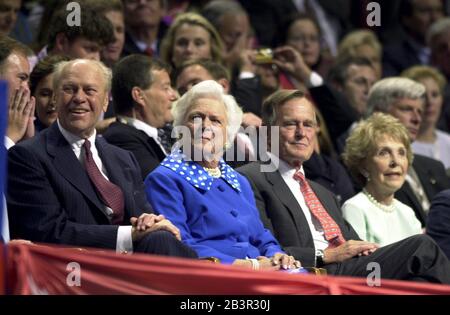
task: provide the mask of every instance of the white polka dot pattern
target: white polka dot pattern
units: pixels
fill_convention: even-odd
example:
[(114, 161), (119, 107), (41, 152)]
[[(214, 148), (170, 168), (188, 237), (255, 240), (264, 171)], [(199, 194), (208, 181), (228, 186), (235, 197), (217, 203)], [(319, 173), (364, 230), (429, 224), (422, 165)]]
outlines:
[[(210, 190), (213, 182), (215, 179), (199, 165), (195, 162), (191, 161), (186, 161), (185, 155), (180, 151), (174, 151), (161, 162), (161, 165), (170, 169), (182, 177), (195, 187), (204, 190)], [(241, 192), (241, 188), (235, 171), (227, 164), (222, 159), (219, 163), (219, 167), (221, 171), (221, 178), (231, 186), (235, 191)]]

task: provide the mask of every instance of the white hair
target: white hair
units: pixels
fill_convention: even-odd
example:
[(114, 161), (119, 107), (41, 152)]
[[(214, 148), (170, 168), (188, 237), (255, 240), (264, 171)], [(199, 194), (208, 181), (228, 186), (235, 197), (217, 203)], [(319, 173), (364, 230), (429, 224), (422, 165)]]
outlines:
[(105, 89), (108, 93), (111, 89), (112, 71), (101, 62), (96, 60), (84, 59), (75, 59), (68, 61), (61, 61), (55, 65), (55, 69), (53, 73), (53, 88), (56, 90), (61, 82), (64, 72), (68, 67), (73, 65), (77, 63), (83, 63), (88, 64), (92, 66), (98, 70), (102, 76), (105, 84)]
[(381, 80), (372, 86), (369, 92), (366, 115), (368, 118), (375, 111), (387, 113), (391, 106), (398, 100), (402, 98), (415, 99), (423, 99), (424, 102), (426, 90), (423, 84), (417, 82), (407, 78), (399, 77), (390, 77)]
[(173, 127), (185, 126), (186, 122), (186, 114), (192, 105), (193, 106), (198, 99), (203, 98), (208, 98), (217, 100), (224, 104), (226, 112), (228, 124), (227, 129), (227, 144), (230, 145), (234, 142), (234, 139), (240, 127), (242, 120), (243, 112), (236, 102), (233, 96), (225, 94), (222, 86), (214, 80), (206, 80), (195, 85), (177, 101), (172, 108), (172, 113), (174, 118)]

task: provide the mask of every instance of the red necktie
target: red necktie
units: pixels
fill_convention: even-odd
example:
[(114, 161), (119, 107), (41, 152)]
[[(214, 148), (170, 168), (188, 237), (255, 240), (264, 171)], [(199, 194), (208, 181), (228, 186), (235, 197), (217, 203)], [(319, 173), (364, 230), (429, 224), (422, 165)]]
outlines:
[(86, 139), (83, 145), (85, 152), (85, 168), (88, 174), (88, 175), (95, 187), (99, 196), (106, 206), (112, 209), (113, 213), (112, 218), (112, 224), (120, 224), (123, 222), (124, 212), (124, 202), (123, 193), (120, 187), (107, 180), (102, 174), (95, 163), (90, 149), (91, 145), (88, 139)]
[(154, 52), (154, 51), (149, 45), (144, 51), (145, 54), (151, 57), (153, 56)]
[(300, 188), (305, 200), (306, 204), (313, 215), (319, 222), (323, 229), (326, 240), (329, 242), (329, 247), (336, 247), (344, 243), (345, 240), (339, 227), (333, 219), (328, 213), (325, 209), (305, 178), (305, 177), (299, 170), (294, 174), (293, 178), (300, 183)]

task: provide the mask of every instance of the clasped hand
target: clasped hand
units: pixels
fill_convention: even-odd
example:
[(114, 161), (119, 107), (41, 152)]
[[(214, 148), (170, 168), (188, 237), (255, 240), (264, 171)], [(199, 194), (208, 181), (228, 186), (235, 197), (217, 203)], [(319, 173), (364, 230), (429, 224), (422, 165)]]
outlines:
[(275, 255), (269, 258), (264, 256), (261, 256), (257, 257), (260, 267), (260, 269), (283, 270), (294, 269), (299, 268), (301, 267), (301, 263), (292, 256), (290, 256), (286, 254), (280, 253), (276, 253)]
[(380, 246), (376, 244), (364, 241), (349, 240), (337, 247), (333, 248), (326, 249), (324, 252), (324, 263), (329, 263), (342, 262), (353, 257), (358, 256), (367, 256), (374, 252)]
[(167, 219), (163, 215), (159, 215), (144, 213), (137, 218), (133, 216), (130, 220), (132, 227), (132, 237), (133, 241), (138, 241), (147, 234), (154, 231), (161, 230), (165, 230), (172, 233), (177, 239), (181, 241), (181, 235), (179, 229), (175, 226)]

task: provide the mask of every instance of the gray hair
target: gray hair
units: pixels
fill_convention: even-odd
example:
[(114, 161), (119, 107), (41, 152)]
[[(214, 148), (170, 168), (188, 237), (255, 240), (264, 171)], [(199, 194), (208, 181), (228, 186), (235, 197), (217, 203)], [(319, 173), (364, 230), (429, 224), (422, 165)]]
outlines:
[(244, 14), (247, 15), (247, 12), (242, 6), (239, 2), (224, 0), (213, 0), (204, 6), (201, 12), (202, 16), (204, 16), (218, 31), (220, 28), (221, 19), (225, 14), (238, 15)]
[(109, 92), (111, 88), (112, 71), (101, 62), (96, 60), (84, 59), (75, 59), (68, 61), (63, 61), (56, 64), (53, 77), (53, 88), (56, 90), (61, 82), (64, 73), (67, 68), (77, 63), (83, 63), (88, 64), (92, 66), (98, 70), (101, 74), (104, 80), (105, 84), (105, 88), (106, 92)]
[(390, 77), (379, 81), (375, 84), (373, 86), (369, 92), (367, 106), (366, 117), (370, 116), (372, 113), (377, 111), (386, 113), (396, 101), (403, 98), (414, 99), (421, 99), (425, 100), (425, 95), (426, 89), (422, 84), (407, 78), (397, 77)]
[(227, 131), (227, 141), (228, 145), (232, 144), (241, 124), (242, 120), (243, 112), (236, 102), (233, 96), (225, 94), (222, 86), (215, 81), (211, 80), (206, 80), (195, 85), (179, 99), (173, 107), (172, 112), (174, 118), (173, 127), (185, 126), (186, 114), (195, 101), (201, 98), (209, 98), (217, 100), (223, 103), (225, 107), (228, 122)]
[(446, 31), (450, 30), (450, 17), (445, 17), (447, 18), (442, 18), (434, 22), (429, 28), (426, 35), (426, 41), (428, 46), (430, 46), (432, 41), (436, 36), (440, 35)]

